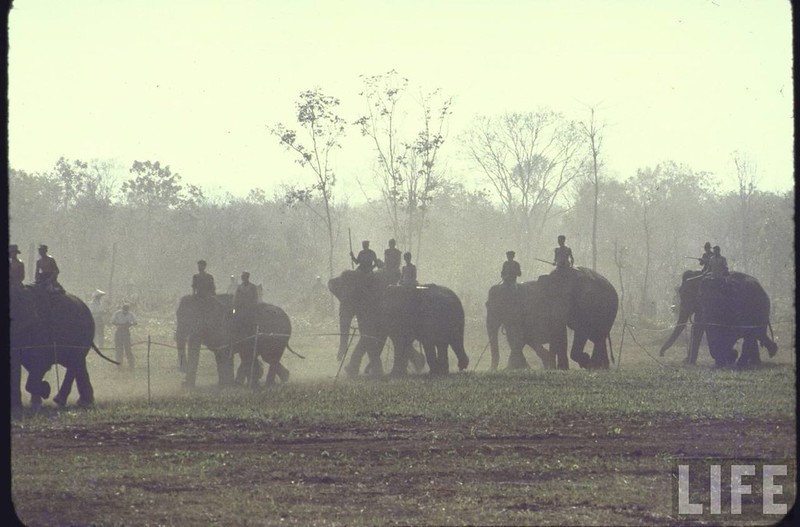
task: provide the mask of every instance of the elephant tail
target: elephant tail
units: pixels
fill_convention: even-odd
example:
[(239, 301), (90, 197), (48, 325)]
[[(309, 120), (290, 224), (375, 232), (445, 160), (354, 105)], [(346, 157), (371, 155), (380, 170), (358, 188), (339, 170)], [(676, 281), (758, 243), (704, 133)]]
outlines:
[(104, 359), (108, 361), (117, 365), (120, 365), (121, 363), (104, 355), (93, 342), (91, 346), (98, 355), (99, 355)]
[(298, 353), (291, 348), (287, 342), (286, 346), (286, 350), (287, 349), (292, 353), (302, 359), (305, 359), (306, 357)]

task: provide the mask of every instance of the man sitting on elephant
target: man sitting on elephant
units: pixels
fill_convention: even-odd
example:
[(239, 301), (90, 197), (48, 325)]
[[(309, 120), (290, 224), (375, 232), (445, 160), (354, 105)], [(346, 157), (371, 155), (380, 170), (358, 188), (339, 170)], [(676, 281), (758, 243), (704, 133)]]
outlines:
[(358, 266), (357, 269), (363, 272), (372, 272), (377, 265), (377, 256), (375, 252), (369, 248), (369, 241), (365, 239), (362, 243), (362, 249), (356, 258), (351, 250), (350, 254), (352, 261)]
[(48, 292), (55, 293), (65, 293), (63, 287), (59, 284), (57, 279), (60, 271), (54, 258), (48, 254), (48, 245), (41, 244), (39, 248), (40, 259), (37, 259), (35, 273), (35, 284), (44, 287)]
[(254, 308), (258, 303), (258, 291), (256, 285), (250, 282), (250, 273), (244, 270), (241, 275), (241, 283), (238, 287), (234, 295), (233, 302), (234, 317), (243, 328), (248, 327), (252, 325)]
[(558, 245), (554, 251), (554, 264), (557, 270), (571, 269), (574, 264), (574, 260), (571, 248), (565, 245), (565, 235), (559, 235), (557, 239)]
[(417, 276), (417, 267), (411, 262), (412, 256), (411, 252), (406, 251), (403, 256), (406, 263), (402, 269), (402, 275), (398, 285), (409, 287), (415, 287), (418, 285)]
[(515, 286), (516, 284), (517, 278), (521, 276), (521, 270), (519, 262), (515, 261), (515, 251), (506, 251), (507, 260), (503, 264), (501, 272), (501, 278), (504, 285), (511, 286)]
[(719, 279), (729, 276), (729, 272), (726, 258), (721, 255), (720, 248), (719, 246), (714, 246), (712, 256), (709, 262), (709, 271), (712, 278)]

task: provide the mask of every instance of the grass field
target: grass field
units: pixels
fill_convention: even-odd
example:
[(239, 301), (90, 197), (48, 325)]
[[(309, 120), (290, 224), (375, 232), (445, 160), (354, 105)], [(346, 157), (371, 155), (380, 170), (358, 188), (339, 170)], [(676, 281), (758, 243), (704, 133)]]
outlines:
[[(744, 496), (743, 515), (680, 517), (674, 505), (676, 460), (705, 458), (796, 463), (794, 329), (777, 334), (781, 350), (760, 369), (746, 372), (713, 370), (705, 348), (697, 367), (682, 366), (685, 348), (675, 347), (663, 360), (655, 355), (665, 333), (637, 328), (625, 337), (620, 366), (608, 371), (544, 371), (532, 353), (526, 351), (532, 370), (491, 373), (488, 352), (478, 361), (487, 340), (478, 322), (468, 325), (467, 348), (472, 364), (468, 371), (433, 380), (423, 376), (377, 380), (337, 378), (336, 337), (320, 336), (336, 324), (315, 326), (296, 320), (292, 347), (308, 358), (285, 355), (284, 363), (292, 372), (291, 382), (270, 389), (218, 388), (211, 352), (203, 351), (197, 390), (182, 391), (174, 350), (156, 345), (151, 348), (149, 377), (145, 345), (136, 346), (137, 370), (122, 371), (91, 353), (89, 366), (98, 402), (89, 411), (75, 408), (58, 409), (49, 402), (38, 412), (28, 409), (12, 421), (12, 497), (18, 516), (29, 526), (84, 525), (584, 525), (770, 524), (780, 518), (762, 516), (757, 484), (753, 496)], [(171, 324), (144, 317), (133, 339), (172, 344)], [(793, 504), (796, 491), (791, 477), (775, 502)], [(708, 504), (708, 490), (695, 490), (691, 500)], [(619, 360), (620, 327), (612, 339)], [(64, 372), (50, 371), (51, 384)]]

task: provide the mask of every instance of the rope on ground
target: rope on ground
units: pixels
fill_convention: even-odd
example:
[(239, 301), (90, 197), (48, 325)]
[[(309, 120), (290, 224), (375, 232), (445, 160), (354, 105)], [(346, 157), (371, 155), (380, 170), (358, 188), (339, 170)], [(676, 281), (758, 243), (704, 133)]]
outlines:
[(626, 324), (622, 329), (627, 329), (630, 335), (633, 340), (645, 353), (649, 357), (655, 362), (661, 366), (666, 368), (668, 366), (661, 362), (656, 358), (641, 344), (637, 340), (635, 335), (632, 329), (634, 327)]

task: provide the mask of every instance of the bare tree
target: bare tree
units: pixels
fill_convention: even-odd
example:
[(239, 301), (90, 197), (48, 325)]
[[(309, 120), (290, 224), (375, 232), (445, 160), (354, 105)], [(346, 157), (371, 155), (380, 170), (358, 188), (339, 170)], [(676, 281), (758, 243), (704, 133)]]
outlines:
[(360, 93), (367, 101), (367, 113), (355, 122), (362, 134), (372, 140), (377, 156), (376, 178), (380, 187), (385, 210), (390, 220), (393, 234), (400, 242), (415, 251), (418, 264), (427, 208), (444, 179), (437, 163), (437, 155), (445, 140), (444, 132), (450, 113), (451, 99), (442, 97), (438, 90), (422, 95), (417, 110), (421, 109), (421, 119), (415, 116), (407, 103), (408, 80), (393, 70), (381, 75), (362, 77), (366, 88)]
[(301, 203), (310, 210), (326, 231), (329, 244), (328, 267), (330, 276), (334, 275), (333, 263), (334, 245), (334, 200), (333, 189), (336, 183), (335, 173), (331, 167), (332, 163), (331, 155), (334, 150), (341, 147), (340, 140), (345, 132), (345, 121), (335, 111), (340, 103), (339, 99), (322, 94), (320, 88), (300, 93), (297, 104), (297, 123), (306, 131), (306, 145), (297, 140), (297, 132), (279, 123), (271, 130), (288, 150), (295, 152), (298, 156), (296, 160), (301, 166), (309, 167), (315, 176), (315, 182), (307, 187), (290, 186), (285, 195), (285, 202), (290, 205)]
[(598, 125), (595, 119), (595, 107), (590, 107), (590, 116), (589, 121), (580, 123), (580, 128), (588, 143), (590, 148), (591, 160), (591, 180), (594, 192), (592, 223), (592, 269), (596, 271), (597, 257), (597, 236), (598, 214), (599, 188), (599, 164), (598, 159), (603, 139), (602, 132), (605, 125)]
[(564, 119), (562, 115), (546, 108), (534, 113), (508, 113), (500, 116), (478, 117), (464, 135), (462, 141), (469, 158), (479, 166), (494, 189), (510, 222), (510, 228), (514, 231), (516, 245), (522, 248), (526, 256), (530, 256), (531, 248), (537, 244), (541, 231), (553, 213), (558, 198), (581, 171), (580, 158), (583, 142), (577, 124)]
[(752, 216), (758, 179), (757, 174), (757, 164), (746, 154), (735, 150), (732, 155), (737, 177), (739, 210), (738, 218), (739, 224), (739, 260), (742, 272), (752, 273), (752, 234), (754, 222)]

